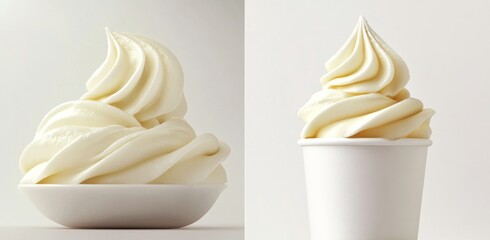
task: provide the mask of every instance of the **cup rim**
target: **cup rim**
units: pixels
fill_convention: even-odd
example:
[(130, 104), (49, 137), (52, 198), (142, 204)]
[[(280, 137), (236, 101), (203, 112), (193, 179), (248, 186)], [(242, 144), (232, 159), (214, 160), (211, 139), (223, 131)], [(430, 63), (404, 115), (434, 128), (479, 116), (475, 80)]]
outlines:
[(432, 141), (430, 139), (414, 138), (404, 138), (393, 140), (381, 138), (309, 138), (305, 139), (299, 139), (297, 143), (301, 146), (428, 146), (432, 145)]

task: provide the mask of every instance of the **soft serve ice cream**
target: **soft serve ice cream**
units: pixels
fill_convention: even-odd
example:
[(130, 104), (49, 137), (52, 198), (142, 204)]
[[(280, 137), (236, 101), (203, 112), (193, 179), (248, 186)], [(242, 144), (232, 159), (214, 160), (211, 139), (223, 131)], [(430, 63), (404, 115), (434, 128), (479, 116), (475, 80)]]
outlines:
[(61, 104), (49, 112), (40, 123), (33, 141), (25, 148), (20, 159), (20, 168), (25, 174), (21, 183), (26, 184), (57, 183), (55, 184), (106, 183), (144, 184), (148, 183), (163, 184), (217, 184), (226, 182), (226, 175), (221, 163), (229, 154), (229, 147), (210, 134), (196, 135), (192, 128), (183, 118), (186, 112), (186, 104), (183, 92), (183, 74), (179, 62), (169, 50), (159, 44), (140, 36), (112, 32), (107, 29), (108, 51), (105, 61), (93, 74), (86, 84), (88, 91), (78, 100)]
[(355, 30), (338, 52), (326, 62), (325, 66), (328, 73), (321, 78), (322, 90), (314, 94), (308, 102), (300, 109), (298, 114), (306, 123), (301, 135), (302, 138), (384, 138), (388, 139), (411, 138), (429, 138), (431, 134), (429, 123), (434, 111), (430, 109), (424, 109), (421, 101), (411, 97), (408, 91), (404, 88), (409, 79), (409, 72), (405, 63), (371, 28), (363, 17), (361, 16)]

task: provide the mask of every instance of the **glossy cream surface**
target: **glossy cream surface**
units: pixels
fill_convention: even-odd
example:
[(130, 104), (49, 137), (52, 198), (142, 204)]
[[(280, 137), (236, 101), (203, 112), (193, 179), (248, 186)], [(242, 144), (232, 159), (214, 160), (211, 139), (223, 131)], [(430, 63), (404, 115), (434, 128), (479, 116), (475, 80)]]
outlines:
[(431, 132), (429, 125), (431, 117), (435, 112), (431, 109), (424, 109), (422, 101), (410, 97), (408, 90), (404, 88), (410, 78), (407, 66), (403, 60), (374, 32), (362, 15), (355, 29), (345, 44), (326, 62), (325, 66), (327, 73), (321, 78), (322, 90), (312, 95), (308, 102), (299, 110), (298, 115), (307, 123), (301, 134), (301, 138), (384, 138), (388, 139), (411, 138), (430, 138)]
[(33, 141), (24, 149), (20, 159), (20, 167), (24, 175), (21, 184), (49, 183), (66, 184), (93, 183), (98, 184), (144, 184), (148, 183), (167, 184), (220, 184), (226, 182), (226, 175), (221, 163), (229, 155), (230, 148), (211, 134), (204, 134), (197, 136), (192, 128), (185, 120), (186, 104), (183, 92), (183, 74), (179, 62), (169, 50), (159, 44), (141, 36), (113, 32), (106, 29), (108, 44), (108, 50), (106, 58), (102, 64), (92, 75), (86, 85), (88, 90), (80, 99), (61, 104), (49, 112), (39, 125)]

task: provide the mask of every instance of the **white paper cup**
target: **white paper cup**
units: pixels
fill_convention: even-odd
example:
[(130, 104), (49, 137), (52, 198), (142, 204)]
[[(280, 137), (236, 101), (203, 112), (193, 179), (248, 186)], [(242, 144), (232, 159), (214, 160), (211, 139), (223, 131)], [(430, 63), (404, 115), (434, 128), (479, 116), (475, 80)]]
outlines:
[(311, 240), (413, 240), (417, 239), (427, 151), (432, 142), (427, 139), (412, 139), (388, 140), (376, 138), (368, 139), (319, 139), (302, 139), (297, 142), (303, 149), (310, 224), (310, 232)]

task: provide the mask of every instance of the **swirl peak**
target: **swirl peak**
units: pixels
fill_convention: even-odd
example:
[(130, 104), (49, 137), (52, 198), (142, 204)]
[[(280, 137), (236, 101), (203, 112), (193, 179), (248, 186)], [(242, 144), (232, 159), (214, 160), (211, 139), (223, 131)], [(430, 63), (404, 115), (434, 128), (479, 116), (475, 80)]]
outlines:
[(325, 67), (328, 72), (321, 78), (321, 82), (325, 88), (329, 88), (357, 94), (374, 93), (380, 93), (392, 97), (399, 93), (404, 87), (409, 79), (409, 71), (403, 59), (380, 38), (369, 25), (366, 19), (362, 16), (360, 16), (354, 31), (343, 46), (326, 62)]
[(159, 44), (140, 36), (115, 32), (106, 27), (105, 29), (107, 37), (108, 49), (106, 58), (102, 64), (92, 75), (87, 82), (86, 86), (88, 91), (80, 99), (85, 100), (91, 100), (104, 102), (132, 114), (145, 126), (155, 126), (167, 119), (174, 118), (182, 118), (186, 111), (186, 104), (183, 92), (183, 73), (179, 62), (171, 51)]

